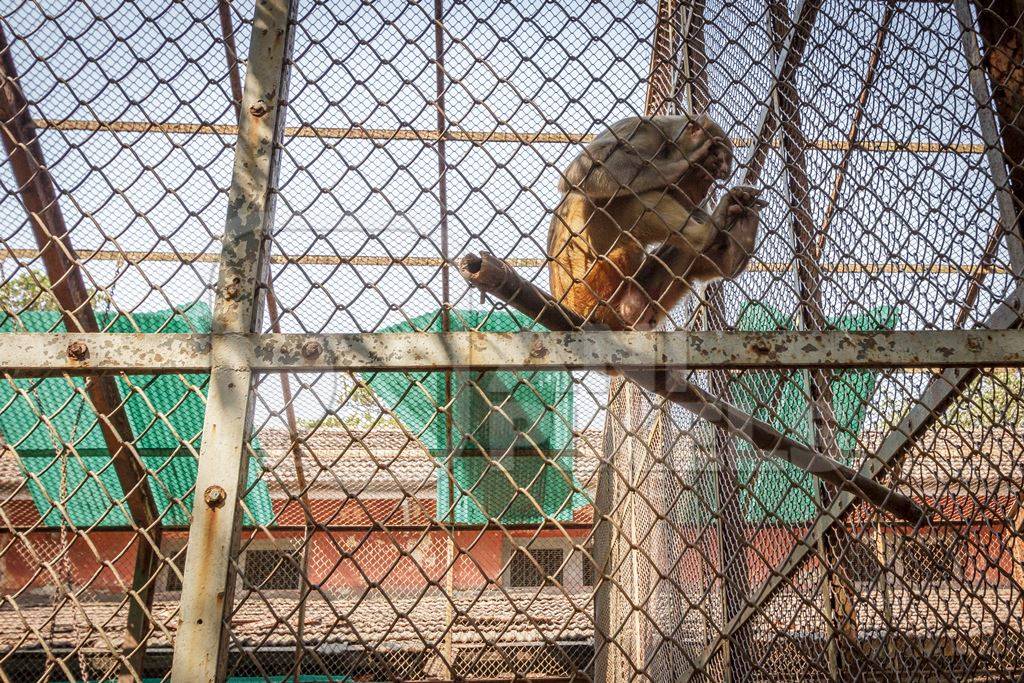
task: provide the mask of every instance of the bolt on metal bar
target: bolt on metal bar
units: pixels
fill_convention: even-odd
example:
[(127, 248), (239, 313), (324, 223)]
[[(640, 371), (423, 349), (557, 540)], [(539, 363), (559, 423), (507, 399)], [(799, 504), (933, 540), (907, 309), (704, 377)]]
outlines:
[(228, 337), (256, 331), (262, 311), (258, 288), (266, 269), (269, 233), (273, 221), (275, 190), (280, 162), (280, 146), (283, 135), (296, 3), (291, 0), (259, 0), (256, 4), (228, 208), (213, 324), (211, 373), (181, 601), (181, 625), (178, 629), (171, 675), (174, 682), (223, 680), (227, 666), (228, 622), (232, 611), (235, 579), (234, 558), (237, 553), (252, 414), (252, 369), (234, 351)]
[[(0, 133), (44, 267), (67, 330), (96, 333), (99, 327), (79, 261), (60, 207), (55, 184), (46, 163), (27, 99), (22, 91), (12, 52), (4, 30), (0, 26)], [(86, 392), (98, 418), (100, 430), (132, 518), (137, 526), (135, 538), (136, 554), (125, 636), (122, 648), (123, 663), (118, 678), (127, 682), (141, 677), (155, 589), (153, 578), (159, 566), (160, 527), (145, 468), (134, 446), (133, 431), (124, 408), (124, 403), (113, 377), (91, 376), (86, 385)], [(68, 344), (65, 355), (72, 360), (89, 353)]]

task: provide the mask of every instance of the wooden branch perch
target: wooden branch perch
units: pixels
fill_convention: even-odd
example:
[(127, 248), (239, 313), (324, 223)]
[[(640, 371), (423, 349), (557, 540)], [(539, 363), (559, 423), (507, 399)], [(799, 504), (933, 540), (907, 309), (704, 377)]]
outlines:
[[(647, 390), (658, 394), (690, 411), (701, 418), (722, 426), (730, 433), (750, 443), (756, 447), (872, 504), (876, 507), (915, 525), (926, 517), (925, 512), (911, 499), (858, 472), (850, 467), (818, 453), (760, 420), (713, 395), (689, 381), (678, 372), (621, 370), (622, 374)], [(478, 256), (472, 253), (459, 261), (459, 271), (471, 285), (505, 302), (553, 331), (600, 330), (601, 326), (587, 323), (581, 316), (563, 306), (549, 295), (521, 277), (503, 261), (485, 252)]]

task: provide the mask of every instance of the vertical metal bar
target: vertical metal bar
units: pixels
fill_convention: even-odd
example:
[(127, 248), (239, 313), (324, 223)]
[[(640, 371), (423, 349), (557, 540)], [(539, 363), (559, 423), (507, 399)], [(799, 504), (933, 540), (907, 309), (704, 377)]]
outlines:
[(232, 96), (232, 103), (236, 113), (236, 122), (241, 116), (242, 88), (240, 68), (234, 36), (234, 29), (231, 14), (231, 0), (217, 0), (219, 17), (228, 71), (228, 75)]
[(822, 220), (821, 228), (816, 241), (816, 247), (819, 253), (824, 249), (825, 242), (835, 214), (845, 181), (850, 160), (853, 153), (868, 100), (877, 75), (877, 66), (881, 56), (894, 14), (895, 6), (894, 0), (887, 0), (881, 21), (878, 28), (855, 105), (840, 161), (837, 165), (832, 187)]
[[(305, 520), (300, 568), (300, 573), (303, 581), (298, 608), (296, 633), (297, 639), (294, 679), (297, 683), (301, 676), (304, 642), (306, 603), (310, 590), (308, 571), (313, 540), (313, 527), (314, 521), (309, 501), (302, 456), (289, 373), (281, 372), (280, 377), (281, 387), (289, 438), (289, 450), (296, 472), (296, 480)], [(241, 106), (243, 95), (240, 68), (234, 36), (234, 25), (231, 17), (230, 0), (218, 0), (218, 8), (233, 103), (237, 119), (241, 118)], [(266, 281), (266, 303), (272, 332), (281, 334), (280, 316), (271, 275), (268, 271)]]
[[(308, 573), (312, 548), (315, 521), (312, 515), (301, 450), (304, 445), (300, 440), (298, 426), (293, 401), (294, 397), (291, 387), (288, 373), (282, 372), (280, 376), (282, 394), (289, 437), (289, 450), (296, 472), (296, 484), (299, 490), (299, 500), (303, 508), (304, 520), (302, 554), (300, 565), (300, 573), (302, 584), (299, 600), (296, 631), (297, 639), (294, 679), (296, 683), (300, 680), (305, 649), (304, 644), (306, 604), (311, 591)], [(276, 299), (270, 278), (268, 276), (266, 294), (267, 312), (271, 319), (271, 327), (275, 333), (280, 333), (279, 312)]]
[[(1010, 258), (1011, 268), (1017, 278), (1024, 277), (1024, 236), (1017, 227), (1017, 219), (1011, 187), (992, 104), (993, 98), (989, 90), (982, 64), (982, 59), (974, 26), (974, 20), (969, 0), (954, 0), (954, 6), (961, 29), (961, 41), (967, 63), (970, 86), (977, 108), (978, 121), (985, 148), (985, 156), (988, 163), (995, 191), (998, 211), (998, 228), (1005, 241)], [(1013, 129), (1013, 123), (1009, 122), (1006, 128)]]
[[(439, 219), (440, 236), (442, 300), (441, 319), (443, 333), (451, 331), (450, 260), (447, 191), (447, 163), (446, 146), (448, 134), (445, 105), (446, 77), (444, 66), (444, 0), (433, 0), (436, 129), (438, 134), (437, 145)], [(443, 656), (449, 678), (455, 678), (453, 627), (455, 617), (451, 597), (454, 592), (455, 563), (457, 558), (456, 538), (454, 528), (455, 520), (453, 440), (452, 370), (446, 369), (444, 374), (445, 436), (445, 464), (448, 492), (448, 517), (449, 527), (446, 537), (446, 562), (445, 589), (447, 593)]]
[[(76, 252), (60, 208), (56, 188), (45, 161), (36, 126), (29, 112), (29, 104), (22, 90), (11, 50), (4, 31), (0, 26), (0, 123), (3, 142), (51, 287), (68, 331), (98, 332), (99, 328)], [(87, 379), (86, 392), (97, 414), (101, 433), (110, 456), (132, 520), (135, 525), (136, 557), (122, 654), (125, 658), (120, 669), (119, 680), (134, 680), (141, 677), (155, 587), (154, 577), (159, 567), (160, 527), (144, 464), (134, 448), (134, 437), (115, 378), (110, 376), (94, 376)]]
[(191, 524), (171, 679), (179, 683), (222, 680), (226, 672), (229, 622), (233, 604), (235, 565), (241, 519), (240, 503), (244, 493), (252, 415), (252, 373), (237, 342), (238, 336), (257, 330), (262, 311), (259, 285), (265, 273), (268, 253), (267, 242), (272, 221), (284, 123), (295, 9), (298, 3), (293, 0), (258, 0), (255, 10), (221, 258), (211, 339), (213, 359)]
[[(807, 330), (826, 330), (827, 324), (821, 299), (821, 280), (820, 263), (815, 241), (805, 157), (807, 146), (802, 130), (800, 112), (802, 100), (794, 78), (779, 83), (777, 103), (782, 133), (781, 137), (789, 207), (792, 244), (796, 258), (796, 280), (799, 303), (800, 326)], [(842, 581), (834, 575), (839, 570), (836, 538), (843, 530), (837, 529), (835, 534), (821, 537), (818, 548), (826, 575), (822, 585), (823, 612), (830, 631), (827, 646), (828, 670), (834, 681), (842, 678), (842, 661), (839, 639), (843, 634), (851, 645), (857, 643), (857, 632), (852, 600)], [(830, 372), (817, 370), (800, 373), (810, 408), (812, 442), (818, 451), (837, 461), (841, 460), (837, 442), (837, 424), (833, 409)], [(774, 43), (778, 51), (789, 29), (790, 20), (785, 4), (777, 0), (769, 0)], [(819, 481), (814, 483), (819, 505), (826, 505), (836, 492)], [(792, 373), (783, 373), (784, 382), (792, 381)], [(868, 90), (862, 88), (861, 99), (867, 101)]]

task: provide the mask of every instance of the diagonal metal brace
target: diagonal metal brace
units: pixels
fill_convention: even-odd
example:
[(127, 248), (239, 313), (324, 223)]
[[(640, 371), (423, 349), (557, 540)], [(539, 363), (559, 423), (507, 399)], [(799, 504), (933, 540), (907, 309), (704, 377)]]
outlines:
[[(861, 476), (876, 481), (889, 471), (892, 463), (898, 460), (979, 375), (980, 369), (974, 367), (948, 369), (931, 381), (920, 399), (883, 442), (876, 452), (861, 465), (859, 472)], [(740, 613), (724, 627), (718, 636), (708, 645), (698, 663), (697, 670), (702, 670), (711, 660), (719, 648), (748, 621), (757, 614), (770, 599), (789, 582), (793, 574), (808, 560), (814, 556), (820, 539), (854, 510), (857, 501), (849, 492), (841, 492), (826, 510), (821, 513), (812, 527), (777, 568)], [(1024, 284), (1021, 284), (987, 321), (987, 326), (993, 329), (1018, 329), (1024, 317)]]
[[(925, 512), (910, 498), (883, 485), (785, 435), (771, 426), (700, 388), (678, 373), (655, 369), (651, 371), (623, 370), (622, 374), (647, 390), (658, 394), (690, 411), (699, 417), (721, 426), (730, 433), (848, 493), (911, 523), (917, 524), (926, 518)], [(586, 323), (582, 317), (558, 303), (552, 297), (521, 277), (503, 261), (485, 252), (478, 256), (471, 253), (460, 260), (459, 271), (471, 285), (505, 302), (554, 331), (601, 330), (600, 326)]]

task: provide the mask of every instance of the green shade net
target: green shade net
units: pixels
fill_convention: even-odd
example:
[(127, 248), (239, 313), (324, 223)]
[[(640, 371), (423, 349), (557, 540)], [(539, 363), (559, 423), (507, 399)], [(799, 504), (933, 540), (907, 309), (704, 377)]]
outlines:
[[(493, 518), (506, 523), (537, 523), (546, 519), (571, 520), (574, 508), (588, 503), (573, 475), (572, 431), (573, 413), (571, 373), (555, 371), (454, 371), (450, 372), (451, 424), (440, 411), (446, 403), (446, 376), (444, 372), (383, 373), (363, 374), (363, 379), (390, 409), (406, 429), (418, 438), (439, 463), (437, 482), (437, 518), (461, 523), (483, 523)], [(451, 311), (451, 331), (513, 332), (545, 329), (524, 316), (511, 312), (456, 311)], [(438, 333), (442, 331), (441, 313), (433, 312), (381, 330), (386, 333), (419, 331)]]
[[(795, 524), (808, 522), (817, 515), (817, 506), (815, 502), (816, 480), (811, 474), (778, 459), (757, 457), (751, 444), (739, 441), (738, 477), (742, 486), (741, 507), (747, 520), (756, 523), (768, 521)], [(812, 423), (806, 395), (807, 372), (747, 371), (737, 374), (730, 383), (730, 398), (738, 407), (778, 429), (806, 443), (812, 443)], [(878, 373), (874, 370), (844, 369), (830, 372), (832, 408), (836, 420), (838, 449), (845, 454), (854, 451), (868, 403), (876, 388)], [(827, 319), (828, 329), (864, 332), (893, 329), (898, 321), (898, 310), (893, 307), (876, 307), (862, 314)], [(794, 329), (793, 321), (778, 311), (761, 303), (750, 302), (743, 307), (736, 328), (742, 331), (774, 331)]]
[[(129, 524), (127, 507), (118, 503), (124, 496), (94, 410), (77, 390), (85, 386), (84, 378), (55, 378), (0, 381), (0, 430), (6, 442), (15, 449), (29, 481), (28, 486), (35, 505), (47, 526), (59, 526), (65, 520), (52, 503), (63, 500), (68, 515), (74, 526), (117, 526)], [(199, 451), (205, 413), (206, 374), (166, 375), (133, 375), (131, 385), (119, 376), (116, 380), (138, 450), (149, 473), (149, 484), (159, 516), (165, 526), (188, 525), (198, 462), (185, 444)], [(211, 331), (210, 308), (196, 303), (183, 312), (160, 311), (121, 316), (97, 314), (99, 328), (118, 333), (201, 333)], [(246, 524), (269, 523), (274, 518), (266, 482), (261, 479), (258, 444), (252, 444), (257, 457), (249, 460)], [(59, 311), (36, 311), (21, 313), (18, 320), (8, 316), (0, 325), (0, 332), (65, 332)]]

